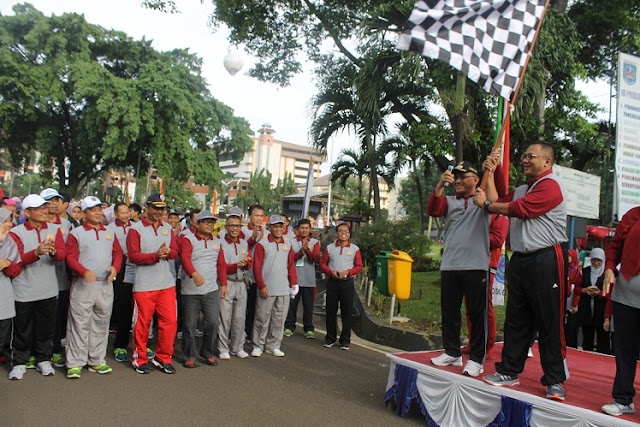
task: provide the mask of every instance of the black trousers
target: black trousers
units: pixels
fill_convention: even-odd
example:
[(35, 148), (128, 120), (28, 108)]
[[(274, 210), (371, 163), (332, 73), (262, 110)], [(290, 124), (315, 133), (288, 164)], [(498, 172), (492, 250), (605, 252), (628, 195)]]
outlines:
[(53, 353), (64, 353), (64, 349), (61, 342), (64, 337), (66, 337), (66, 329), (68, 317), (69, 305), (70, 290), (63, 291), (59, 291), (57, 302), (53, 341)]
[(567, 347), (577, 348), (577, 339), (578, 331), (577, 318), (576, 314), (566, 311), (565, 316), (564, 331), (566, 343)]
[(7, 348), (10, 342), (12, 324), (13, 318), (4, 319), (0, 320), (0, 355), (2, 355), (6, 346)]
[(598, 326), (582, 326), (583, 341), (582, 346), (585, 351), (594, 351), (594, 339), (597, 335), (596, 351), (603, 354), (610, 354), (610, 337), (608, 332), (604, 330), (603, 326), (602, 325)]
[(615, 337), (613, 341), (613, 345), (616, 364), (616, 373), (613, 385), (612, 396), (616, 402), (625, 405), (631, 404), (636, 393), (634, 386), (638, 353), (640, 342), (640, 334), (637, 333), (640, 326), (640, 309), (628, 306), (617, 302), (613, 302), (613, 315), (615, 331)]
[(351, 333), (352, 317), (354, 298), (354, 282), (353, 278), (346, 280), (340, 280), (329, 278), (326, 284), (326, 325), (327, 333), (325, 339), (325, 343), (334, 343), (337, 339), (337, 315), (338, 307), (340, 307), (342, 324), (342, 328), (339, 341), (340, 345), (349, 345), (351, 340)]
[(245, 331), (248, 337), (252, 338), (253, 331), (253, 327), (255, 315), (255, 310), (258, 292), (257, 283), (251, 281), (247, 294), (246, 318), (245, 319)]
[(298, 304), (302, 299), (303, 313), (303, 329), (305, 332), (310, 331), (314, 331), (313, 318), (313, 308), (316, 290), (316, 287), (303, 287), (301, 286), (298, 293), (294, 299), (290, 301), (289, 308), (285, 324), (285, 328), (294, 331), (296, 326)]
[(488, 270), (460, 270), (458, 271), (441, 271), (441, 307), (443, 344), (445, 351), (449, 356), (460, 357), (461, 308), (462, 300), (466, 298), (466, 305), (471, 326), (470, 359), (478, 363), (483, 364), (486, 352), (487, 334), (487, 315), (488, 295), (487, 288)]
[(516, 252), (512, 256), (507, 274), (508, 282), (508, 297), (505, 322), (505, 338), (501, 361), (495, 364), (497, 372), (515, 377), (523, 371), (532, 336), (537, 329), (541, 363), (544, 374), (540, 382), (546, 386), (566, 381), (565, 360), (566, 349), (563, 324), (566, 305), (565, 293), (566, 289), (567, 256), (566, 245), (555, 245), (531, 253), (525, 254)]
[(54, 326), (56, 314), (57, 297), (51, 297), (51, 298), (29, 302), (15, 302), (16, 314), (13, 324), (12, 351), (13, 366), (26, 364), (30, 354), (34, 356), (37, 364), (44, 361), (50, 361), (52, 356), (52, 341), (54, 333)]
[(177, 310), (178, 332), (183, 332), (184, 310), (184, 299), (181, 293), (181, 279), (176, 279), (176, 288)]
[(130, 340), (133, 311), (133, 296), (132, 292), (133, 284), (124, 282), (119, 283), (114, 283), (114, 300), (113, 311), (117, 322), (116, 329), (117, 330), (114, 342), (114, 348), (127, 348)]

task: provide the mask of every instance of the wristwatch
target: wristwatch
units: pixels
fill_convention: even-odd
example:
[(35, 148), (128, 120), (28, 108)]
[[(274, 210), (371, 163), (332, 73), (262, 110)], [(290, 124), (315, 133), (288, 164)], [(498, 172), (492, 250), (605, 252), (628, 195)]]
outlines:
[(484, 203), (484, 209), (488, 211), (490, 206), (491, 206), (493, 202), (489, 200), (486, 200)]

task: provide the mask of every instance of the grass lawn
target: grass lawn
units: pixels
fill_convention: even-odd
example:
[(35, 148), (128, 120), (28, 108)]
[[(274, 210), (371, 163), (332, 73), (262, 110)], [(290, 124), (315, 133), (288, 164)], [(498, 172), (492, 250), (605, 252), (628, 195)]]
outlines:
[[(440, 334), (441, 328), (440, 299), (440, 271), (431, 271), (433, 272), (413, 273), (412, 278), (411, 296), (409, 300), (400, 302), (402, 316), (410, 318), (410, 322), (396, 325), (429, 334)], [(380, 296), (375, 289), (372, 299), (372, 309), (377, 312), (381, 319), (388, 320), (391, 298)], [(497, 333), (501, 335), (503, 330), (505, 311), (505, 306), (495, 306), (497, 326)], [(462, 335), (466, 337), (466, 323), (463, 303), (462, 308)], [(434, 245), (432, 251), (436, 250)], [(439, 257), (439, 248), (437, 252)]]

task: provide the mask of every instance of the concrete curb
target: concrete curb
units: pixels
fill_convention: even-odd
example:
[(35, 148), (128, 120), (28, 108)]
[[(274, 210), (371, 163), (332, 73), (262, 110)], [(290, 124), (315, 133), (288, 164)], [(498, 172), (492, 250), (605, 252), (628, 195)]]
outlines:
[(438, 349), (442, 348), (442, 337), (438, 335), (431, 335), (405, 330), (382, 322), (378, 318), (363, 302), (365, 299), (363, 292), (356, 287), (356, 294), (354, 300), (354, 304), (361, 314), (359, 318), (354, 320), (353, 329), (359, 337), (375, 343), (407, 351), (425, 351)]

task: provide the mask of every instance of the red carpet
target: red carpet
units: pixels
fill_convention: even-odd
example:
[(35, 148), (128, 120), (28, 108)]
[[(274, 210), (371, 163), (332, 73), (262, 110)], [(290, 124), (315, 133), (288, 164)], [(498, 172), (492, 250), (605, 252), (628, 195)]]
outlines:
[[(615, 376), (615, 361), (614, 357), (567, 348), (567, 362), (571, 378), (565, 382), (566, 398), (564, 403), (601, 413), (601, 406), (612, 401), (611, 393), (613, 381)], [(513, 387), (513, 389), (541, 397), (545, 397), (546, 393), (545, 387), (541, 385), (540, 379), (543, 375), (536, 342), (533, 349), (534, 357), (527, 360), (524, 371), (519, 377), (520, 385)], [(395, 353), (395, 356), (451, 372), (461, 374), (463, 367), (436, 367), (430, 363), (430, 359), (439, 355), (443, 350), (436, 351), (405, 353)], [(502, 343), (494, 345), (494, 360), (485, 361), (485, 374), (479, 376), (477, 381), (482, 381), (482, 376), (495, 373), (494, 362), (499, 361)], [(626, 420), (640, 423), (640, 410), (636, 410), (636, 414), (618, 417)], [(636, 391), (640, 390), (640, 372), (636, 370), (635, 387)], [(466, 362), (467, 358), (465, 354), (462, 359)]]

